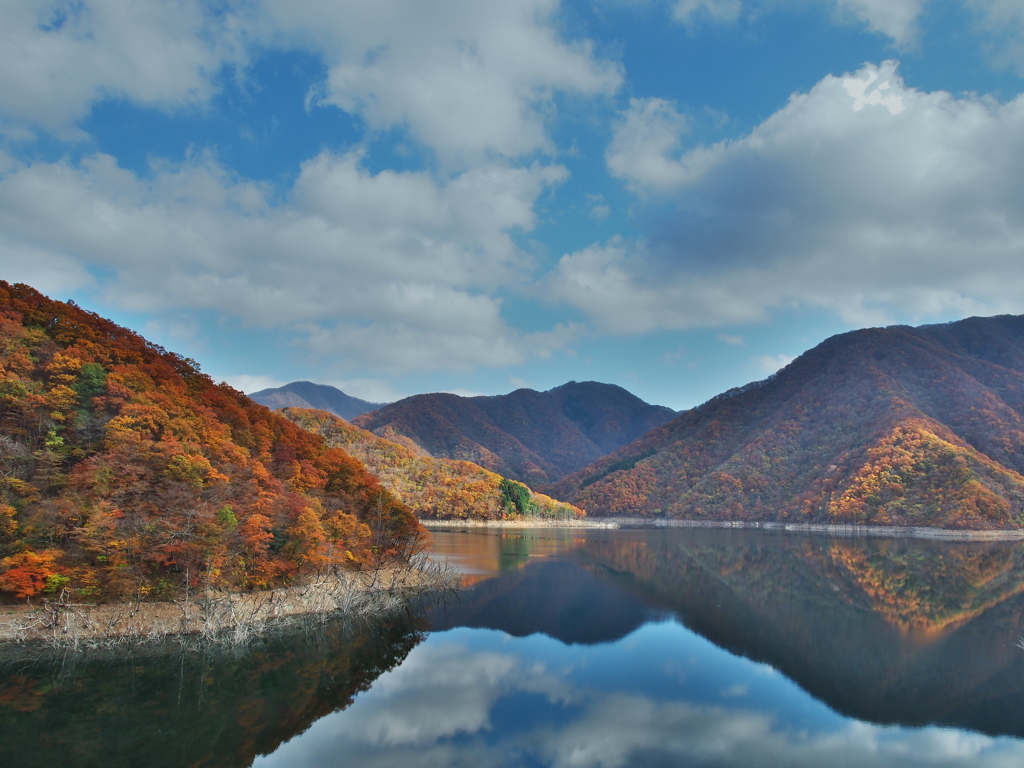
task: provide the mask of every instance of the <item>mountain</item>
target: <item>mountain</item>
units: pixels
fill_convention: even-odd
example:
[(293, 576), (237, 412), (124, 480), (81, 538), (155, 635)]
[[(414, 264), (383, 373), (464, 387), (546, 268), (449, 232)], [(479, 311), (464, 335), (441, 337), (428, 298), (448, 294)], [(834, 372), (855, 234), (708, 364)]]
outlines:
[(360, 415), (380, 408), (384, 404), (370, 402), (353, 397), (332, 386), (317, 384), (306, 381), (298, 381), (276, 388), (270, 388), (249, 394), (250, 399), (273, 410), (290, 407), (323, 410), (350, 421)]
[(0, 592), (21, 598), (66, 592), (73, 601), (151, 597), (170, 599), (189, 587), (246, 588), (292, 583), (329, 568), (362, 566), (408, 555), (422, 531), (416, 518), (357, 460), (227, 386), (215, 384), (196, 364), (73, 304), (53, 301), (27, 286), (0, 282)]
[(520, 483), (509, 480), (470, 462), (432, 457), (414, 446), (382, 438), (323, 411), (289, 408), (282, 410), (283, 415), (304, 429), (324, 437), (328, 445), (341, 448), (364, 463), (396, 497), (422, 519), (499, 519), (509, 517), (532, 517), (550, 519), (569, 519), (583, 515), (579, 509), (530, 490)]
[(356, 425), (388, 439), (405, 438), (434, 457), (470, 461), (504, 476), (538, 488), (579, 469), (671, 419), (676, 413), (667, 407), (650, 405), (618, 386), (594, 382), (571, 382), (543, 393), (524, 388), (502, 396), (463, 397), (444, 393), (416, 395), (354, 419)]
[(616, 514), (704, 519), (839, 523), (985, 529), (1020, 528), (1024, 519), (1024, 317), (1004, 316), (913, 328), (904, 326), (862, 330), (831, 337), (768, 379), (722, 394), (565, 479), (547, 491), (596, 515)]

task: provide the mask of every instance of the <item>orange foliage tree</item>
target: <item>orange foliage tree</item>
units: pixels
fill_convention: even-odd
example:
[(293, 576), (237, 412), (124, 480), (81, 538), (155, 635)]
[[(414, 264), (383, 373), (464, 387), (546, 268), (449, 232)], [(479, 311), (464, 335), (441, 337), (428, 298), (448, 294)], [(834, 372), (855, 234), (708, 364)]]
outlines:
[[(101, 599), (136, 594), (171, 597), (184, 587), (205, 584), (226, 588), (266, 587), (302, 579), (334, 569), (368, 567), (408, 556), (424, 533), (414, 515), (388, 493), (357, 459), (200, 372), (197, 365), (71, 303), (53, 302), (27, 286), (0, 284), (0, 591), (24, 599), (60, 582), (78, 597)], [(379, 526), (381, 505), (387, 509), (387, 526)]]

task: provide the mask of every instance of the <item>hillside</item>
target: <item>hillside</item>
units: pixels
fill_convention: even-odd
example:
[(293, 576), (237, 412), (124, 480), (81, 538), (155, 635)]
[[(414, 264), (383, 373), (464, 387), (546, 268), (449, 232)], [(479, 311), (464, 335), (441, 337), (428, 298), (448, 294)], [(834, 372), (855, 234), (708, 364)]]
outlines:
[(501, 475), (521, 481), (537, 489), (583, 467), (661, 425), (676, 414), (671, 409), (648, 404), (620, 387), (593, 382), (571, 382), (544, 393), (522, 388), (504, 396), (466, 397), (443, 393), (416, 395), (354, 419), (356, 425), (388, 439), (405, 438), (433, 456), (472, 462)]
[(334, 386), (317, 384), (306, 381), (296, 381), (277, 388), (270, 388), (249, 394), (250, 399), (273, 410), (291, 407), (326, 411), (347, 420), (351, 420), (360, 415), (380, 408), (383, 404), (366, 401), (349, 395)]
[(522, 484), (511, 481), (470, 462), (435, 458), (412, 446), (384, 439), (323, 411), (288, 408), (282, 414), (304, 429), (323, 436), (329, 445), (342, 448), (365, 464), (396, 497), (422, 519), (500, 519), (509, 517), (570, 518), (583, 515), (577, 508), (528, 489)]
[(620, 514), (722, 520), (747, 520), (928, 526), (987, 529), (1022, 527), (1024, 518), (1024, 316), (969, 319), (939, 326), (875, 328), (834, 336), (803, 355), (768, 380), (725, 393), (560, 482), (549, 492), (584, 508), (591, 515)]
[(130, 596), (170, 599), (189, 587), (249, 588), (291, 583), (335, 567), (358, 567), (407, 556), (422, 530), (416, 520), (356, 459), (200, 372), (195, 363), (155, 346), (138, 335), (69, 303), (53, 302), (27, 286), (0, 283), (0, 593), (22, 598), (67, 590), (74, 600), (120, 599)]

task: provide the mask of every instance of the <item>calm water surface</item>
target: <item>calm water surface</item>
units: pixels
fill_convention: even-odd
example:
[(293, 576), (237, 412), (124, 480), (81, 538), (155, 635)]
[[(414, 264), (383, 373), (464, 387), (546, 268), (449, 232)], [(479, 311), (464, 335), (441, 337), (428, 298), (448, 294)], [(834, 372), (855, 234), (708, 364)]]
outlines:
[(129, 660), (80, 659), (0, 668), (0, 765), (418, 766), (1024, 766), (1024, 651), (1016, 645), (1024, 631), (1024, 546), (1020, 542), (958, 543), (892, 539), (848, 539), (743, 530), (585, 531), (579, 530), (435, 532), (435, 556), (461, 569), (470, 587), (447, 604), (425, 605), (394, 621), (372, 627), (329, 626), (272, 640), (246, 654), (137, 654)]

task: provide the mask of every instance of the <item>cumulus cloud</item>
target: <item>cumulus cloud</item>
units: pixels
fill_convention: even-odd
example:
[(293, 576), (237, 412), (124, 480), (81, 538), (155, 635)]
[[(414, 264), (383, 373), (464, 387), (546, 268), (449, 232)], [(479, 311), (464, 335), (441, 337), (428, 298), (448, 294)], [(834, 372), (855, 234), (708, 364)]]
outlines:
[(244, 60), (238, 20), (229, 12), (216, 13), (202, 0), (153, 0), (142, 3), (123, 0), (44, 0), (30, 3), (10, 2), (0, 4), (0, 121), (0, 129), (17, 136), (37, 126), (67, 136), (74, 134), (74, 123), (88, 112), (94, 102), (104, 98), (125, 98), (147, 106), (174, 108), (202, 103), (214, 92), (213, 78), (225, 63)]
[(1014, 70), (1019, 75), (1024, 76), (1024, 6), (1017, 0), (966, 0), (967, 4), (975, 13), (977, 29), (987, 38), (988, 51), (998, 66)]
[(927, 0), (834, 0), (838, 11), (851, 14), (858, 20), (863, 23), (872, 31), (886, 36), (899, 44), (913, 43), (918, 34), (918, 21)]
[(551, 149), (545, 126), (556, 91), (582, 95), (611, 94), (623, 80), (618, 64), (596, 58), (588, 41), (567, 42), (560, 39), (553, 25), (560, 0), (527, 0), (511, 3), (494, 0), (447, 0), (425, 3), (415, 0), (362, 0), (341, 4), (310, 0), (264, 0), (266, 36), (319, 50), (327, 65), (327, 78), (318, 100), (362, 116), (373, 129), (405, 128), (419, 141), (437, 151), (445, 161), (456, 163), (489, 155), (513, 157)]
[(137, 104), (170, 109), (203, 104), (216, 92), (217, 77), (225, 66), (243, 66), (259, 47), (310, 50), (324, 59), (327, 77), (312, 102), (334, 105), (362, 118), (371, 129), (405, 129), (448, 161), (473, 160), (489, 155), (513, 157), (552, 149), (546, 127), (558, 91), (586, 96), (614, 93), (623, 78), (618, 64), (596, 58), (589, 40), (562, 41), (554, 21), (560, 0), (528, 0), (516, 3), (476, 0), (440, 0), (427, 4), (413, 0), (326, 2), (319, 0), (230, 0), (215, 4), (197, 0), (154, 0), (142, 3), (119, 0), (46, 0), (40, 3), (4, 3), (0, 10), (0, 127), (9, 135), (30, 136), (35, 125), (71, 138), (77, 121), (102, 99), (122, 98)]
[[(839, 77), (827, 76), (809, 92), (794, 94), (786, 105), (743, 138), (672, 154), (666, 141), (639, 166), (614, 165), (617, 135), (609, 152), (609, 166), (636, 189), (648, 190), (672, 209), (672, 215), (654, 224), (646, 241), (614, 241), (563, 256), (549, 284), (549, 289), (605, 327), (623, 333), (760, 320), (774, 309), (803, 306), (830, 308), (851, 324), (884, 323), (898, 317), (921, 318), (1024, 311), (1024, 272), (1020, 263), (1024, 234), (1024, 95), (1004, 104), (977, 96), (918, 91), (904, 84), (893, 61)], [(631, 105), (634, 116), (650, 113), (645, 105)]]
[[(502, 365), (549, 351), (573, 336), (569, 326), (533, 336), (517, 334), (502, 320), (498, 286), (514, 284), (530, 271), (529, 259), (514, 245), (513, 234), (534, 228), (536, 197), (566, 177), (562, 166), (485, 164), (441, 182), (425, 172), (366, 171), (360, 153), (336, 154), (325, 152), (306, 162), (285, 201), (271, 206), (268, 189), (233, 175), (207, 155), (182, 164), (156, 167), (146, 180), (118, 166), (113, 158), (98, 153), (77, 164), (67, 162), (12, 165), (0, 177), (0, 222), (6, 279), (30, 280), (44, 288), (93, 289), (106, 306), (153, 313), (198, 309), (215, 311), (253, 327), (291, 329), (307, 348), (342, 370), (369, 365), (388, 371), (463, 368), (478, 364)], [(41, 274), (32, 256), (45, 253), (47, 265), (90, 265), (69, 270), (62, 278)]]
[(685, 181), (686, 171), (673, 156), (679, 150), (681, 139), (687, 127), (687, 120), (669, 101), (658, 98), (632, 98), (628, 107), (620, 116), (614, 130), (612, 141), (606, 153), (606, 162), (612, 176), (624, 180), (633, 191), (667, 191)]
[(307, 100), (311, 107), (341, 108), (363, 121), (369, 146), (376, 131), (394, 131), (433, 151), (440, 160), (434, 173), (370, 172), (362, 151), (322, 152), (306, 161), (291, 188), (273, 189), (238, 176), (202, 151), (181, 163), (155, 160), (148, 173), (134, 174), (107, 155), (95, 154), (78, 161), (30, 162), (0, 152), (0, 258), (6, 279), (22, 280), (56, 294), (91, 290), (106, 306), (148, 313), (215, 310), (248, 326), (289, 329), (312, 354), (338, 363), (337, 376), (357, 366), (373, 366), (379, 373), (511, 364), (557, 349), (578, 333), (571, 325), (523, 335), (505, 325), (500, 292), (528, 282), (534, 265), (515, 244), (516, 235), (534, 229), (537, 197), (568, 177), (564, 167), (535, 159), (555, 150), (549, 131), (557, 96), (589, 97), (613, 94), (623, 79), (620, 65), (599, 57), (587, 39), (565, 39), (558, 22), (559, 0), (506, 3), (495, 0), (356, 0), (340, 3), (317, 0), (152, 0), (45, 0), (0, 5), (0, 135), (30, 140), (44, 130), (64, 139), (87, 139), (77, 127), (97, 103), (110, 99), (169, 110), (207, 107), (228, 67), (244, 80), (246, 65), (266, 50), (303, 50), (320, 57), (326, 75)]

